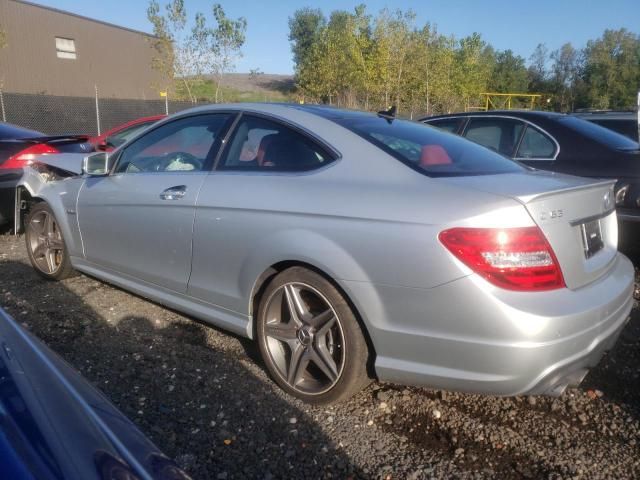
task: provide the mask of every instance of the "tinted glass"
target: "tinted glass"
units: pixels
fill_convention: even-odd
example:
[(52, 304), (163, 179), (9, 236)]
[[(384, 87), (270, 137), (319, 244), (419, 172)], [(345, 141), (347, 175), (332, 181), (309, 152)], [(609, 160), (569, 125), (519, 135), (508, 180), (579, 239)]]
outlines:
[(156, 122), (153, 121), (143, 123), (134, 125), (124, 129), (106, 138), (107, 144), (116, 147), (123, 145), (127, 141), (132, 138), (138, 133), (152, 124)]
[(335, 120), (340, 124), (358, 134), (383, 150), (416, 169), (432, 176), (457, 176), (506, 173), (524, 171), (523, 167), (510, 160), (483, 147), (456, 136), (448, 134), (423, 124), (404, 120), (394, 120), (390, 122), (383, 118), (362, 116), (355, 119)]
[(207, 160), (210, 156), (215, 141), (222, 133), (229, 117), (226, 113), (195, 116), (177, 120), (163, 125), (149, 132), (136, 140), (124, 150), (119, 157), (116, 173), (163, 172), (188, 171), (198, 171), (204, 169)]
[(524, 126), (522, 122), (512, 119), (480, 117), (471, 117), (463, 135), (468, 139), (512, 158), (516, 146), (518, 142)]
[(609, 129), (626, 136), (634, 140), (637, 140), (639, 136), (639, 129), (638, 125), (634, 119), (627, 120), (609, 119), (595, 119), (593, 120), (588, 120), (591, 122)]
[(257, 117), (244, 116), (236, 127), (232, 140), (221, 164), (221, 169), (243, 169), (288, 171), (307, 170), (320, 167), (330, 162), (332, 159), (325, 151), (309, 138), (281, 124)]
[(516, 156), (519, 158), (528, 159), (551, 159), (555, 156), (556, 148), (555, 143), (547, 136), (533, 127), (527, 126)]
[(590, 138), (599, 143), (614, 149), (627, 150), (636, 150), (640, 148), (638, 143), (625, 136), (603, 127), (588, 121), (571, 116), (561, 116), (558, 121), (562, 124), (583, 135)]
[(462, 121), (462, 118), (451, 118), (447, 119), (439, 119), (427, 121), (425, 123), (436, 127), (442, 130), (452, 133), (456, 133)]
[(11, 124), (5, 123), (0, 122), (0, 140), (13, 139), (20, 139), (27, 138), (42, 137), (46, 136), (45, 134), (35, 131), (16, 126)]

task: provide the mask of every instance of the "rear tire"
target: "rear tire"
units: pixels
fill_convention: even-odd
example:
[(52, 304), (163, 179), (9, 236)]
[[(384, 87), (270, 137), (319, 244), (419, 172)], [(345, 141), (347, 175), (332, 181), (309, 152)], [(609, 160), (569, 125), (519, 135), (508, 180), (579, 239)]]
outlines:
[(27, 218), (25, 230), (25, 238), (28, 255), (33, 267), (39, 275), (48, 280), (62, 280), (75, 274), (69, 258), (68, 250), (57, 221), (52, 210), (47, 203), (42, 202), (33, 206)]
[(308, 403), (317, 404), (328, 404), (346, 400), (371, 382), (367, 374), (368, 359), (370, 354), (361, 325), (344, 297), (329, 281), (317, 273), (302, 267), (292, 267), (276, 275), (267, 287), (260, 301), (257, 318), (257, 338), (262, 357), (272, 378), (286, 392)]

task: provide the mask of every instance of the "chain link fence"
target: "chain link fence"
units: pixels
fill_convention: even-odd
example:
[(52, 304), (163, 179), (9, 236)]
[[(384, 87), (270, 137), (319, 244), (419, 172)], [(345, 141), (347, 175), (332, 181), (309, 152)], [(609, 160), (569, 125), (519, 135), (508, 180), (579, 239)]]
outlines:
[(11, 93), (0, 90), (0, 121), (6, 122), (52, 135), (81, 134), (95, 135), (127, 122), (141, 117), (171, 113), (193, 107), (193, 103), (185, 101), (145, 100), (90, 97), (75, 97), (34, 94)]

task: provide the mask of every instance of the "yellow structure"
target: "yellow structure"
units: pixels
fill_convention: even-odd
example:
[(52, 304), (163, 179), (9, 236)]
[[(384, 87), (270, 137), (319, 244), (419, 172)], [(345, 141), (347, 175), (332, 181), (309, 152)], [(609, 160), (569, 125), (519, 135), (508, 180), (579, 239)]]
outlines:
[[(541, 94), (504, 93), (481, 93), (482, 101), (483, 105), (478, 107), (469, 107), (469, 110), (480, 110), (485, 111), (497, 109), (527, 108), (533, 110), (535, 107), (537, 102), (542, 98)], [(529, 106), (524, 108), (523, 104)]]

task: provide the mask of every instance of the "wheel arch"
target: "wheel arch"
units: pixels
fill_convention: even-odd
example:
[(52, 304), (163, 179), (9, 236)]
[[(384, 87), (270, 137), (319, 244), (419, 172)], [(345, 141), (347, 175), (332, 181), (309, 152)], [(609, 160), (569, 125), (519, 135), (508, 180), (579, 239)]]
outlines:
[(42, 197), (32, 194), (30, 190), (23, 185), (17, 185), (16, 190), (15, 223), (14, 230), (16, 234), (23, 233), (25, 226), (25, 221), (34, 205), (45, 201)]
[(18, 232), (24, 231), (26, 227), (26, 221), (30, 212), (34, 205), (42, 203), (46, 203), (52, 211), (62, 232), (65, 243), (71, 255), (76, 255), (82, 252), (81, 241), (76, 233), (75, 225), (73, 224), (75, 217), (75, 210), (68, 211), (64, 202), (64, 195), (61, 194), (62, 182), (44, 183), (36, 183), (35, 186), (29, 182), (24, 181), (16, 187), (16, 227), (20, 226)]

